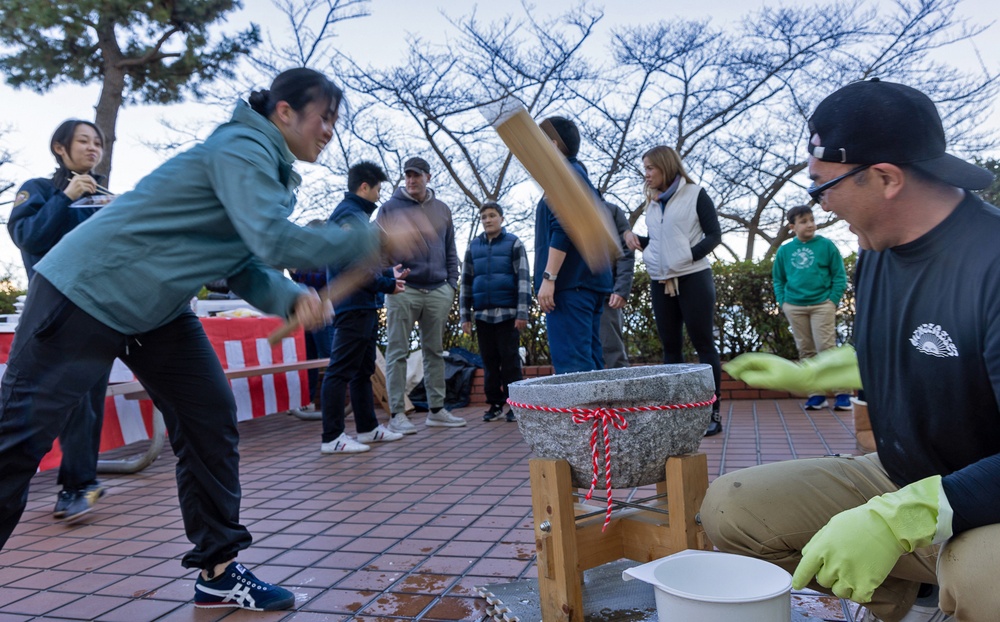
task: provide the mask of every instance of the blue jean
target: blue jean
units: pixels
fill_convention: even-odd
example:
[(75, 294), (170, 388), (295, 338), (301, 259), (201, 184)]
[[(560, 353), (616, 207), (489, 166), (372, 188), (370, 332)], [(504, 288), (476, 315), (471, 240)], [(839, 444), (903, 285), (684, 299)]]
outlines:
[(374, 400), (371, 377), (375, 369), (376, 330), (378, 321), (376, 309), (360, 309), (338, 313), (335, 317), (330, 363), (324, 375), (321, 400), (323, 420), (322, 443), (335, 441), (345, 430), (345, 405), (348, 386), (358, 434), (373, 431), (378, 425), (374, 410)]
[(189, 568), (208, 568), (230, 559), (250, 545), (251, 535), (238, 521), (241, 495), (235, 401), (221, 365), (197, 317), (189, 311), (159, 327), (140, 335), (125, 335), (99, 322), (64, 296), (42, 277), (36, 274), (14, 339), (0, 390), (0, 549), (14, 530), (25, 508), (31, 478), (76, 404), (108, 373), (116, 356), (122, 360), (139, 379), (164, 417), (172, 448), (177, 458), (176, 475), (179, 501), (187, 537), (196, 547), (182, 558), (182, 565)]
[(550, 356), (556, 374), (603, 369), (603, 350), (600, 337), (600, 320), (604, 304), (605, 294), (587, 289), (573, 288), (574, 289), (557, 290), (554, 295), (555, 309), (546, 315), (546, 326), (548, 335)]

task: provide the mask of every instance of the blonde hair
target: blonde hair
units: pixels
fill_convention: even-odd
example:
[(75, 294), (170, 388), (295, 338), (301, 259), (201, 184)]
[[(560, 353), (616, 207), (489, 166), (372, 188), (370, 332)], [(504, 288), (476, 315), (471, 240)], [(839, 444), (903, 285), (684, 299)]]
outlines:
[[(656, 168), (663, 174), (665, 183), (669, 186), (678, 175), (689, 183), (694, 183), (684, 169), (680, 156), (674, 149), (664, 145), (660, 145), (652, 148), (643, 154), (642, 159), (648, 160), (649, 164)], [(648, 200), (655, 200), (660, 193), (659, 189), (646, 187), (646, 195)]]

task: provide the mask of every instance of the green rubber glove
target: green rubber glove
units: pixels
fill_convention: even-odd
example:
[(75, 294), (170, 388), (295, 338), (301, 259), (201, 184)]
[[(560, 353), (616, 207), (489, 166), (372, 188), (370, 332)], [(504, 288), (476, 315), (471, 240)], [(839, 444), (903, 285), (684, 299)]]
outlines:
[(741, 380), (750, 386), (805, 394), (862, 388), (855, 350), (848, 345), (824, 351), (815, 356), (800, 363), (795, 363), (772, 354), (762, 353), (749, 353), (741, 355), (722, 366), (734, 378)]
[(837, 514), (807, 543), (802, 552), (803, 556), (793, 576), (793, 589), (803, 589), (814, 576), (819, 584), (832, 590), (834, 595), (860, 603), (869, 602), (876, 588), (880, 586), (901, 556), (918, 548), (947, 540), (951, 535), (952, 512), (941, 485), (941, 476), (936, 475), (911, 484), (897, 491), (872, 498), (866, 504)]

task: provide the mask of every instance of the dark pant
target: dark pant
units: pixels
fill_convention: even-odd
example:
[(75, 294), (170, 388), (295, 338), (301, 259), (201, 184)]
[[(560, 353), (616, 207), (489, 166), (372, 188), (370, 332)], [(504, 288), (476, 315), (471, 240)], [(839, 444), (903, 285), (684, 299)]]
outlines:
[[(305, 336), (305, 343), (307, 360), (329, 358), (331, 352), (332, 326), (325, 326), (314, 331), (306, 331)], [(321, 399), (321, 386), (319, 386), (319, 373), (317, 369), (311, 367), (307, 372), (309, 396), (312, 403), (319, 403)]]
[(335, 315), (330, 365), (324, 375), (321, 400), (323, 420), (322, 442), (326, 443), (337, 439), (345, 430), (345, 411), (346, 393), (349, 386), (357, 433), (369, 432), (379, 426), (374, 411), (374, 401), (371, 378), (375, 368), (377, 309), (362, 309), (342, 312)]
[(556, 309), (546, 315), (546, 325), (548, 336), (551, 362), (557, 374), (603, 369), (603, 351), (600, 338), (600, 319), (604, 304), (604, 294), (586, 289), (574, 288), (556, 291), (554, 297)]
[(688, 335), (699, 357), (699, 362), (711, 365), (715, 381), (717, 402), (713, 405), (714, 412), (718, 412), (721, 381), (721, 364), (713, 333), (716, 295), (712, 271), (707, 269), (678, 278), (678, 296), (667, 296), (662, 283), (656, 282), (651, 283), (651, 301), (658, 333), (664, 349), (664, 364), (683, 363), (683, 327), (687, 328)]
[(477, 320), (476, 324), (477, 338), (484, 366), (484, 389), (487, 402), (493, 405), (503, 405), (509, 396), (507, 387), (512, 383), (522, 379), (521, 361), (518, 350), (520, 339), (520, 334), (515, 327), (515, 319), (495, 323), (489, 323)]
[(31, 478), (75, 405), (110, 369), (115, 357), (120, 357), (136, 375), (164, 416), (172, 448), (177, 457), (176, 476), (180, 506), (187, 536), (196, 547), (183, 557), (182, 564), (189, 568), (208, 568), (232, 558), (251, 543), (251, 536), (239, 522), (240, 496), (238, 442), (235, 402), (221, 365), (197, 317), (190, 311), (147, 333), (127, 336), (101, 323), (66, 298), (39, 274), (35, 276), (13, 344), (0, 390), (0, 548), (6, 542), (24, 511)]
[(59, 437), (62, 456), (57, 481), (65, 490), (78, 490), (97, 483), (97, 472), (96, 468), (99, 454), (103, 419), (103, 412), (110, 369), (94, 386), (87, 392), (69, 415)]

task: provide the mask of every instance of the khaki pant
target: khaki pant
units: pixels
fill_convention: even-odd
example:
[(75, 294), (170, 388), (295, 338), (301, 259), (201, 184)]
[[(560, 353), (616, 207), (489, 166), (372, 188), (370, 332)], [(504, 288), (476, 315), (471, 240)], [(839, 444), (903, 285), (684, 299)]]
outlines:
[(424, 290), (408, 286), (403, 292), (386, 297), (387, 325), (386, 369), (386, 384), (391, 414), (405, 413), (406, 371), (406, 360), (410, 351), (410, 337), (415, 324), (419, 323), (420, 344), (423, 360), (424, 382), (429, 408), (443, 408), (446, 393), (445, 380), (445, 367), (442, 348), (443, 335), (453, 301), (455, 290), (447, 283), (433, 290)]
[[(801, 550), (814, 534), (835, 514), (862, 504), (877, 495), (898, 490), (885, 473), (876, 453), (854, 457), (830, 457), (787, 461), (748, 468), (726, 474), (711, 483), (700, 513), (707, 534), (719, 550), (767, 560), (793, 573), (801, 557)], [(1000, 525), (992, 525), (968, 531), (948, 541), (943, 547), (931, 546), (903, 556), (867, 605), (882, 621), (898, 622), (915, 601), (920, 582), (940, 585), (940, 608), (960, 622), (994, 622), (1000, 618), (1000, 592), (995, 585), (1000, 563)], [(808, 587), (829, 594), (829, 590), (813, 582)]]
[(782, 310), (789, 322), (799, 355), (801, 360), (813, 357), (819, 352), (835, 347), (836, 343), (836, 307), (832, 301), (828, 300), (817, 305), (799, 306), (786, 303), (782, 305)]

